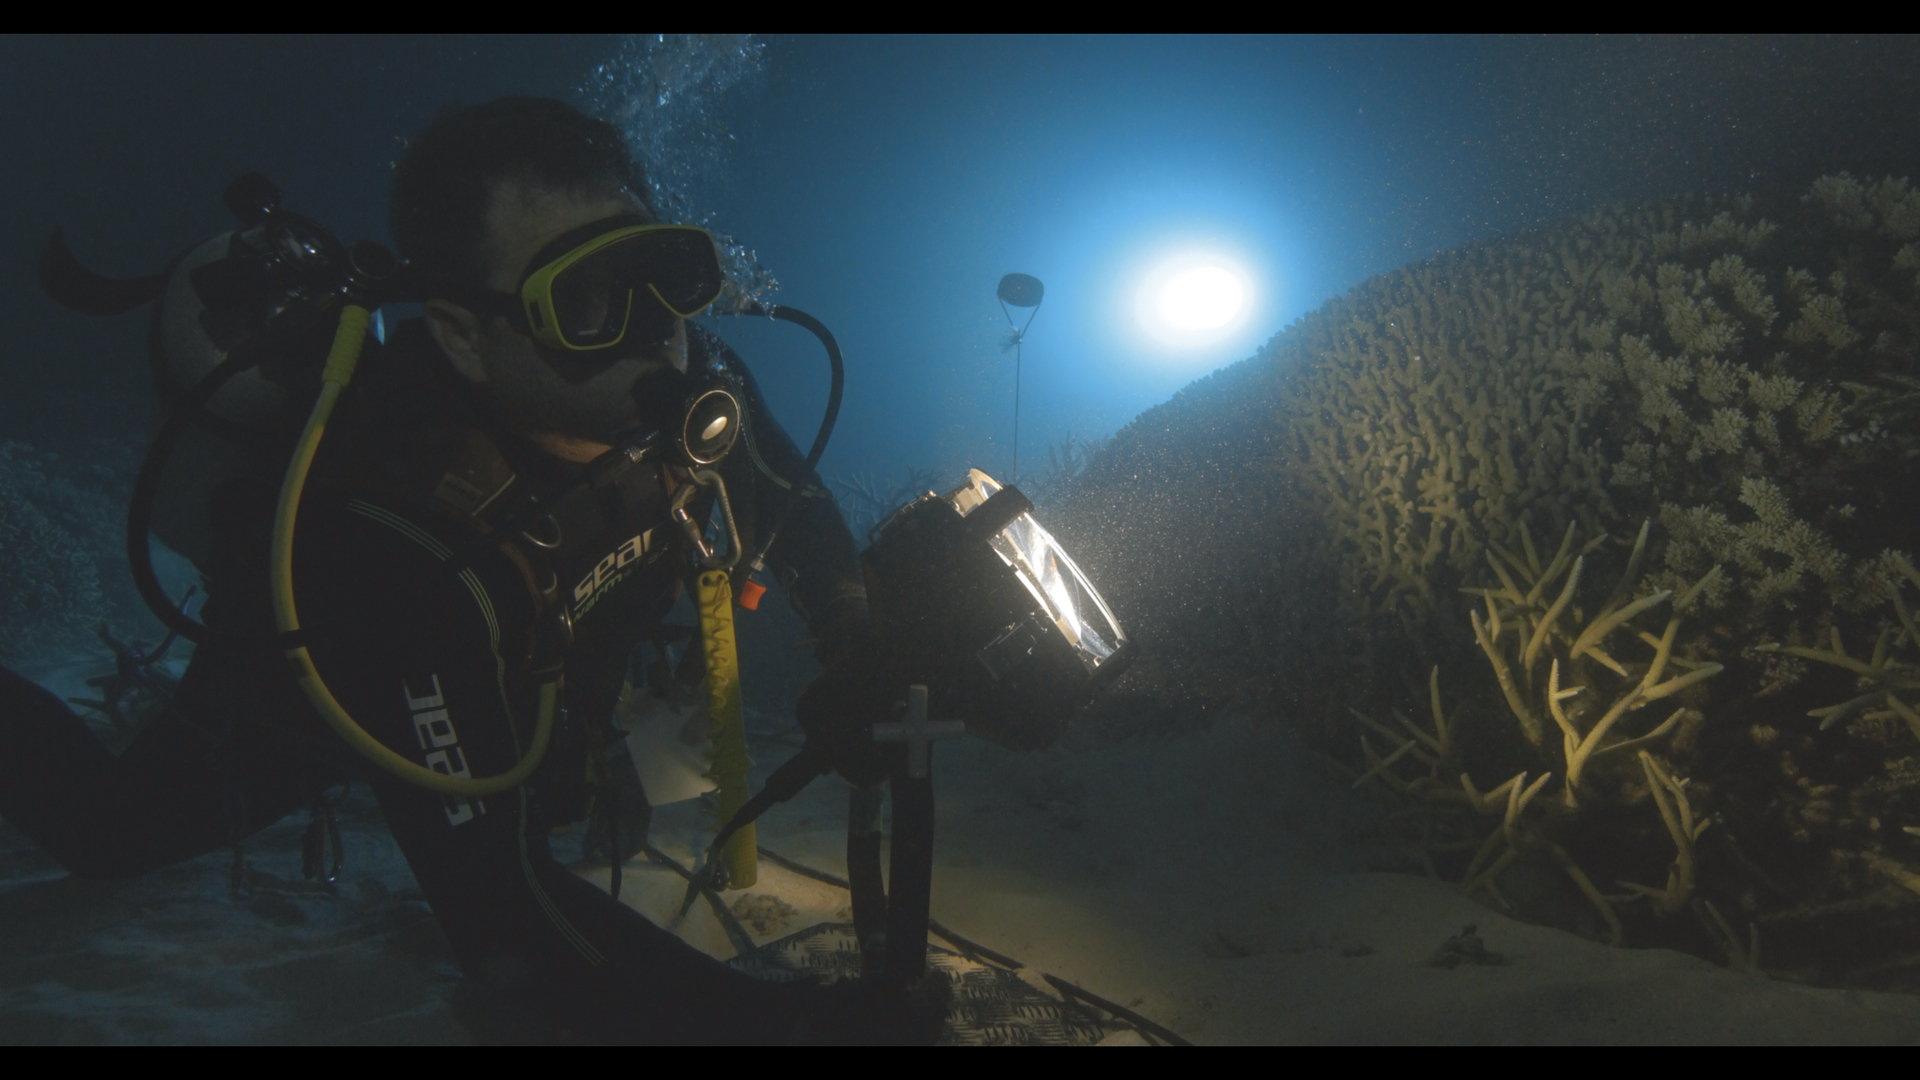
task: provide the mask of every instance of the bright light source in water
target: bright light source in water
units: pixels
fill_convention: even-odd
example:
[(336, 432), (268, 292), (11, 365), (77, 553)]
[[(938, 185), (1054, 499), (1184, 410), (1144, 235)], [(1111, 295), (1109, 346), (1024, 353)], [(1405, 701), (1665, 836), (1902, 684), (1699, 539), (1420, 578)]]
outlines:
[(1217, 329), (1232, 321), (1239, 313), (1245, 298), (1245, 288), (1236, 276), (1222, 267), (1207, 265), (1182, 271), (1169, 278), (1161, 287), (1156, 298), (1157, 314), (1168, 326), (1176, 330), (1199, 331)]
[(1267, 285), (1244, 256), (1216, 240), (1198, 238), (1163, 255), (1157, 265), (1147, 263), (1124, 302), (1130, 323), (1143, 333), (1150, 353), (1171, 364), (1217, 359), (1222, 346), (1239, 345), (1249, 324), (1261, 320), (1269, 302)]

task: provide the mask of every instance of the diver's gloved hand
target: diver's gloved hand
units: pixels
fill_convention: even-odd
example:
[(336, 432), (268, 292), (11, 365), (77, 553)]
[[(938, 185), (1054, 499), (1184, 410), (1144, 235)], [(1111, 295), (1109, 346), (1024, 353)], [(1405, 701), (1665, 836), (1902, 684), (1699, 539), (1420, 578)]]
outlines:
[(857, 785), (868, 785), (884, 778), (888, 769), (880, 748), (871, 737), (871, 725), (894, 719), (895, 701), (904, 695), (904, 687), (895, 687), (887, 674), (892, 668), (886, 643), (877, 637), (864, 591), (849, 585), (848, 592), (835, 601), (815, 633), (816, 653), (827, 670), (801, 693), (795, 710), (811, 745), (823, 751), (836, 772)]
[(843, 594), (831, 605), (814, 634), (815, 656), (823, 666), (830, 667), (848, 656), (871, 648), (873, 644), (874, 623), (863, 587), (848, 583), (843, 586)]
[(904, 696), (905, 688), (886, 675), (889, 666), (883, 656), (851, 654), (842, 658), (801, 692), (795, 712), (811, 748), (816, 748), (835, 771), (857, 786), (873, 785), (887, 776), (887, 762), (881, 746), (871, 738), (872, 725), (894, 719), (898, 701)]
[(796, 1042), (807, 1045), (906, 1046), (933, 1046), (943, 1033), (952, 997), (951, 980), (937, 969), (931, 969), (917, 984), (904, 990), (888, 986), (878, 979), (847, 979), (809, 994), (796, 1031)]

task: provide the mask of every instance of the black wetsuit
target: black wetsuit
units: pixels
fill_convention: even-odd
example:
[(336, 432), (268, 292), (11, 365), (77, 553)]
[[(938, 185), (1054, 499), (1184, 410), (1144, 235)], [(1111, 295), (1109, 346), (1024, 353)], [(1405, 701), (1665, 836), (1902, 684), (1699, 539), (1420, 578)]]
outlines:
[[(296, 597), (313, 658), (329, 688), (368, 732), (412, 760), (444, 772), (489, 777), (513, 766), (529, 742), (537, 712), (532, 667), (557, 596), (573, 619), (573, 639), (564, 652), (566, 721), (533, 784), (485, 799), (445, 798), (365, 766), (326, 730), (293, 681), (272, 636), (265, 564), (273, 488), (235, 481), (216, 495), (207, 623), (229, 638), (199, 647), (170, 709), (115, 758), (56, 697), (0, 668), (0, 813), (78, 875), (131, 876), (219, 848), (311, 803), (316, 793), (350, 775), (367, 781), (464, 970), (594, 1039), (752, 1042), (790, 1037), (806, 990), (756, 982), (719, 964), (560, 866), (548, 852), (549, 828), (579, 819), (588, 749), (606, 730), (636, 643), (658, 635), (687, 567), (667, 514), (668, 476), (647, 463), (572, 496), (538, 527), (504, 547), (486, 542), (468, 574), (450, 574), (448, 564), (534, 497), (565, 488), (580, 470), (533, 453), (487, 420), (484, 401), (446, 368), (416, 323), (405, 326), (349, 392), (302, 505), (295, 550)], [(748, 435), (720, 467), (747, 542), (791, 503), (768, 561), (827, 648), (865, 612), (858, 563), (844, 520), (762, 403), (748, 373), (715, 336), (693, 334), (693, 363), (724, 365), (742, 393)]]

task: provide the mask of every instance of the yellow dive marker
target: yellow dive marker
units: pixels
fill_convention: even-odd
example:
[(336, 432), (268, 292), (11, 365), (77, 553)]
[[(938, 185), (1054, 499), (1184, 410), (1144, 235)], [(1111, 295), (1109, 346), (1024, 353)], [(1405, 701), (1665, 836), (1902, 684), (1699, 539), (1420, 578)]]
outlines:
[[(330, 415), (357, 367), (370, 319), (369, 309), (356, 304), (344, 305), (336, 334), (324, 368), (319, 396), (298, 442), (281, 489), (275, 517), (270, 573), (276, 625), (285, 641), (299, 641), (299, 627), (292, 580), (292, 551), (298, 507), (307, 477)], [(508, 771), (491, 777), (456, 777), (434, 771), (390, 749), (364, 730), (334, 697), (318, 673), (305, 645), (297, 643), (284, 651), (307, 698), (335, 732), (363, 757), (400, 779), (444, 795), (470, 797), (498, 794), (523, 784), (538, 767), (548, 747), (558, 700), (558, 680), (540, 684), (539, 711), (531, 745), (523, 758)], [(744, 734), (736, 690), (734, 712), (741, 731), (741, 757), (744, 761)], [(734, 657), (730, 617), (727, 632), (727, 657)]]
[[(705, 656), (709, 725), (714, 760), (707, 776), (718, 784), (717, 799), (718, 821), (728, 823), (748, 800), (748, 760), (729, 574), (722, 570), (701, 572), (697, 587)], [(728, 840), (722, 858), (729, 890), (751, 887), (757, 881), (757, 853), (755, 827), (748, 823)]]

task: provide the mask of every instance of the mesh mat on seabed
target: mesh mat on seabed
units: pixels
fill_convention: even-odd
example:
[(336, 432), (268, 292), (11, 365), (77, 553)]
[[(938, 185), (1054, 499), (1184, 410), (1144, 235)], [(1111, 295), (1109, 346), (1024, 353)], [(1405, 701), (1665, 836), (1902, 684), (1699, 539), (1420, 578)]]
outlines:
[[(929, 963), (952, 979), (953, 1003), (941, 1045), (1093, 1045), (1118, 1028), (1078, 1004), (1041, 992), (1010, 971), (976, 962), (938, 946), (929, 945)], [(770, 943), (730, 961), (730, 965), (766, 980), (785, 981), (811, 977), (827, 983), (860, 975), (861, 959), (852, 923), (822, 923)]]

